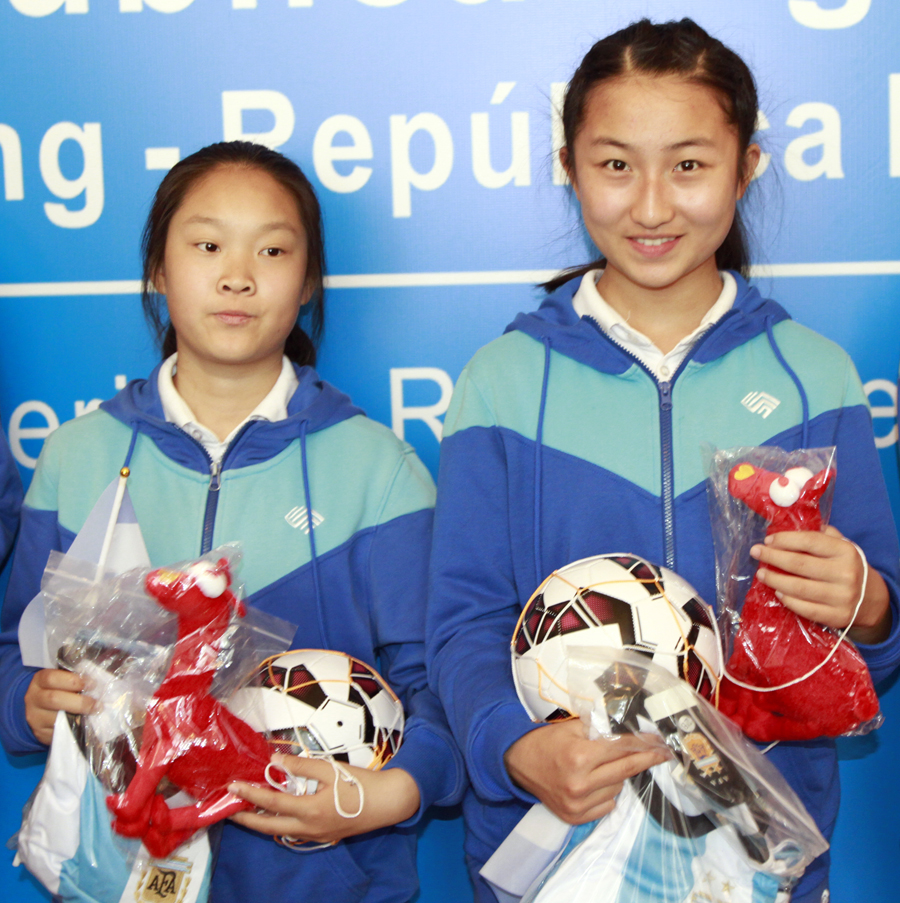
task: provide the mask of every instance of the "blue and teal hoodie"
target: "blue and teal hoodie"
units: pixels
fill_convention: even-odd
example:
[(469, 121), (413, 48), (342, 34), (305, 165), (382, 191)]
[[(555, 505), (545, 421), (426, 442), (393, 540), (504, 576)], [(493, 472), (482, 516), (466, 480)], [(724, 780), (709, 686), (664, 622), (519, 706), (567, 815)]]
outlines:
[(0, 565), (11, 551), (18, 528), (21, 506), (23, 498), (22, 482), (5, 433), (0, 428)]
[(297, 901), (314, 892), (328, 901), (408, 901), (416, 892), (415, 832), (409, 827), (429, 805), (456, 803), (465, 785), (464, 770), (437, 699), (427, 687), (424, 659), (424, 615), (434, 491), (430, 476), (412, 450), (307, 367), (297, 369), (299, 385), (288, 406), (288, 417), (281, 422), (253, 421), (244, 426), (216, 468), (201, 444), (165, 419), (157, 389), (157, 370), (146, 380), (135, 380), (98, 410), (63, 425), (47, 439), (25, 502), (0, 634), (0, 738), (10, 754), (44, 750), (25, 722), (23, 697), (34, 672), (22, 666), (15, 633), (21, 612), (38, 590), (50, 550), (67, 550), (98, 498), (126, 462), (131, 469), (128, 488), (153, 567), (192, 558), (226, 542), (240, 541), (244, 555), (239, 575), (248, 604), (298, 624), (293, 647), (339, 649), (376, 666), (404, 702), (407, 720), (403, 746), (389, 767), (404, 767), (416, 780), (423, 798), (419, 814), (401, 827), (352, 838), (325, 850), (300, 855), (275, 844), (272, 839), (227, 823), (222, 834), (212, 891), (215, 901)]
[[(472, 787), (464, 803), (467, 828), (466, 849), (474, 874), (535, 800), (512, 782), (502, 762), (506, 749), (534, 727), (517, 698), (510, 670), (509, 643), (520, 611), (540, 582), (555, 569), (582, 557), (611, 552), (632, 552), (677, 571), (711, 604), (716, 598), (714, 553), (701, 447), (775, 445), (790, 449), (837, 445), (837, 478), (831, 523), (861, 546), (890, 589), (894, 627), (884, 644), (861, 648), (877, 683), (900, 663), (900, 617), (898, 613), (898, 543), (874, 441), (866, 398), (851, 360), (839, 347), (791, 320), (785, 310), (734, 274), (739, 288), (734, 307), (701, 337), (671, 379), (661, 383), (587, 317), (578, 319), (571, 302), (579, 280), (571, 280), (547, 298), (535, 313), (520, 315), (501, 337), (478, 352), (460, 376), (444, 424), (432, 560), (428, 660), (432, 685), (441, 698), (466, 759)], [(803, 801), (826, 837), (832, 833), (840, 797), (835, 742), (824, 739), (807, 743), (782, 743), (769, 753)], [(828, 854), (811, 865), (793, 899), (818, 899), (827, 883)], [(762, 412), (742, 402), (755, 393), (770, 396)], [(492, 900), (491, 892), (474, 875), (479, 900)]]

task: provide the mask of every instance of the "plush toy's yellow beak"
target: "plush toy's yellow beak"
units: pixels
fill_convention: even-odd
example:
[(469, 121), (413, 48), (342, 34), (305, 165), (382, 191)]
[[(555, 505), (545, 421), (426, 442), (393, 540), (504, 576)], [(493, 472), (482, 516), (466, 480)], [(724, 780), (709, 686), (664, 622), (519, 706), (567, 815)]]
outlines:
[(756, 469), (748, 463), (743, 463), (734, 472), (734, 480), (741, 481), (747, 479), (756, 473)]

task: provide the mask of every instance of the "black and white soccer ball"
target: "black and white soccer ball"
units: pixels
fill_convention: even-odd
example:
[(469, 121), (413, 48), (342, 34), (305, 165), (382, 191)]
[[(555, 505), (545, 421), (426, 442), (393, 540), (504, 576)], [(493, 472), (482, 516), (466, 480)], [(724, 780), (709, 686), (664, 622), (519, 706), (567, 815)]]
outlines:
[(552, 573), (532, 596), (522, 612), (511, 643), (514, 680), (520, 700), (535, 721), (554, 722), (572, 717), (567, 681), (567, 658), (569, 647), (601, 647), (627, 650), (648, 656), (653, 661), (686, 680), (707, 700), (713, 695), (724, 665), (715, 615), (685, 580), (671, 571), (630, 554), (610, 554), (578, 560)]
[(236, 692), (227, 707), (270, 740), (273, 751), (316, 758), (326, 758), (371, 770), (378, 770), (395, 754), (402, 740), (404, 717), (402, 704), (381, 676), (367, 664), (342, 652), (314, 649), (305, 649), (283, 653), (266, 660), (244, 687)]

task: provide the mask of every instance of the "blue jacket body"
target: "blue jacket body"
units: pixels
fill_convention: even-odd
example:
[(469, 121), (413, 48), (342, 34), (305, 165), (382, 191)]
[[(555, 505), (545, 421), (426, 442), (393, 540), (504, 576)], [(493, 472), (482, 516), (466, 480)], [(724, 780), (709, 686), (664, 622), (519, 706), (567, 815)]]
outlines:
[[(488, 858), (535, 799), (512, 783), (502, 763), (505, 750), (535, 727), (517, 698), (511, 676), (509, 643), (520, 611), (540, 582), (555, 569), (580, 558), (608, 552), (634, 553), (679, 572), (711, 604), (716, 598), (714, 553), (701, 447), (707, 442), (718, 448), (774, 444), (789, 449), (837, 445), (837, 477), (831, 523), (859, 545), (890, 587), (893, 624), (890, 636), (882, 645), (861, 648), (876, 683), (900, 664), (900, 622), (897, 605), (898, 546), (863, 389), (850, 359), (839, 347), (789, 319), (786, 312), (736, 275), (739, 293), (732, 310), (702, 335), (671, 380), (661, 383), (587, 317), (579, 320), (570, 302), (579, 282), (573, 279), (547, 298), (536, 313), (520, 315), (501, 337), (478, 352), (459, 379), (444, 426), (432, 562), (428, 660), (431, 678), (466, 757), (472, 788), (465, 801), (467, 853), (474, 872)], [(840, 800), (835, 742), (823, 739), (806, 743), (781, 743), (769, 753), (827, 836), (831, 836)], [(827, 884), (828, 854), (811, 865), (793, 899), (818, 901)], [(751, 412), (741, 401), (762, 391), (775, 401), (769, 414)], [(476, 877), (479, 899), (492, 900), (491, 893)]]
[(427, 686), (424, 658), (425, 598), (434, 495), (432, 480), (410, 447), (364, 414), (309, 368), (297, 368), (299, 383), (283, 422), (250, 421), (230, 445), (217, 472), (203, 446), (164, 418), (157, 390), (157, 373), (131, 383), (99, 410), (65, 424), (47, 439), (25, 502), (22, 526), (3, 612), (0, 651), (0, 737), (9, 753), (22, 754), (44, 749), (25, 722), (23, 697), (34, 672), (22, 666), (15, 630), (24, 607), (37, 592), (50, 550), (67, 550), (96, 501), (127, 460), (131, 471), (128, 487), (153, 567), (189, 559), (229, 541), (240, 541), (244, 555), (237, 579), (244, 584), (246, 603), (299, 625), (292, 647), (339, 649), (377, 667), (404, 702), (407, 718), (403, 747), (388, 767), (403, 767), (417, 781), (423, 802), (418, 815), (402, 826), (356, 837), (324, 850), (300, 854), (276, 845), (272, 838), (225, 824), (211, 893), (215, 901), (298, 901), (312, 894), (336, 903), (409, 901), (417, 889), (414, 824), (427, 806), (457, 802), (465, 785), (464, 770), (437, 699)]

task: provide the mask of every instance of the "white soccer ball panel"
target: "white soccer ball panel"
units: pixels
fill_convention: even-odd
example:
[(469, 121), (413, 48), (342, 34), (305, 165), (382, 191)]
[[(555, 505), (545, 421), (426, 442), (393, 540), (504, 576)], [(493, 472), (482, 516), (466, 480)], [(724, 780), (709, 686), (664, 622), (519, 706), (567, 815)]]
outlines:
[(234, 693), (227, 703), (229, 710), (247, 723), (259, 733), (292, 729), (296, 726), (305, 726), (315, 713), (316, 709), (278, 689), (263, 687), (244, 687)]
[(360, 705), (329, 698), (312, 715), (305, 726), (318, 740), (323, 751), (332, 752), (352, 749), (361, 745), (363, 741), (365, 718), (364, 708)]
[(329, 696), (346, 701), (350, 691), (350, 659), (343, 654), (322, 650), (305, 650), (277, 657), (272, 663), (274, 667), (287, 669), (286, 690), (306, 682), (296, 672), (301, 668), (309, 671), (312, 676), (323, 688)]
[(402, 707), (398, 700), (385, 690), (370, 698), (368, 704), (376, 728), (386, 730), (400, 730), (403, 725), (403, 712)]
[(676, 654), (683, 650), (685, 640), (692, 625), (690, 618), (682, 611), (671, 604), (662, 596), (655, 596), (644, 600), (633, 607), (635, 631), (635, 645), (655, 651), (658, 647), (663, 653)]

